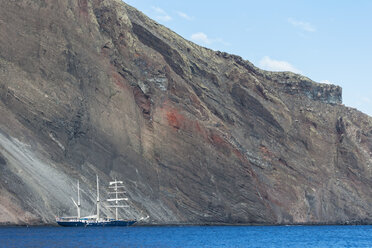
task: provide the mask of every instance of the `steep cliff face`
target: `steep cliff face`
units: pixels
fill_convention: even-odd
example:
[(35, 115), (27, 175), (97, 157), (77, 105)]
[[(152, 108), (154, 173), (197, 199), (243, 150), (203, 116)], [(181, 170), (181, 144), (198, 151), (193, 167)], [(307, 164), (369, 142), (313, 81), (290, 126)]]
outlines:
[[(342, 105), (341, 88), (333, 85), (318, 84), (303, 76), (287, 72), (281, 73), (263, 71), (237, 56), (214, 51), (195, 45), (148, 18), (133, 8), (118, 0), (14, 0), (0, 1), (0, 223), (52, 223), (56, 215), (73, 215), (75, 211), (69, 199), (76, 194), (75, 183), (78, 178), (83, 191), (83, 214), (93, 213), (95, 193), (95, 174), (99, 175), (103, 186), (114, 177), (124, 179), (126, 190), (131, 200), (123, 215), (137, 218), (148, 215), (151, 223), (372, 223), (372, 118)], [(108, 193), (102, 188), (103, 198)], [(111, 213), (104, 207), (105, 214)]]

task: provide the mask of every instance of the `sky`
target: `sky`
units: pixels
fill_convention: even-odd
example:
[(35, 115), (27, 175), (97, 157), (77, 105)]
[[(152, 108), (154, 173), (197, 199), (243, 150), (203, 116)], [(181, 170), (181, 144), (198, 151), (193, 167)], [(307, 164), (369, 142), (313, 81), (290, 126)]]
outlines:
[(372, 116), (372, 73), (372, 40), (372, 1), (366, 0), (353, 1), (339, 0), (315, 0), (311, 1), (299, 0), (263, 1), (239, 0), (222, 1), (214, 0), (190, 0), (186, 1), (174, 0), (125, 0), (126, 3), (138, 9), (151, 18), (171, 29), (186, 39), (205, 47), (238, 55), (251, 62), (260, 68), (273, 71), (290, 71), (304, 75), (317, 82), (337, 84), (343, 88), (343, 103), (347, 106), (352, 107)]

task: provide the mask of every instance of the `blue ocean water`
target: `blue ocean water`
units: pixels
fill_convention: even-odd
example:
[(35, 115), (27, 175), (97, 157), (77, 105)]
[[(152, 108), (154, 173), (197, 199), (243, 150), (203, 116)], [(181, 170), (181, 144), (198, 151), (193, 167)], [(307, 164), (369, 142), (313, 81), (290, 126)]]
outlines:
[(372, 226), (180, 226), (158, 227), (137, 227), (132, 227), (76, 228), (56, 227), (0, 227), (0, 247), (135, 247), (142, 248), (151, 247), (160, 247), (164, 248), (171, 247), (226, 247), (230, 248), (237, 247), (299, 247), (303, 248), (314, 247), (372, 247)]

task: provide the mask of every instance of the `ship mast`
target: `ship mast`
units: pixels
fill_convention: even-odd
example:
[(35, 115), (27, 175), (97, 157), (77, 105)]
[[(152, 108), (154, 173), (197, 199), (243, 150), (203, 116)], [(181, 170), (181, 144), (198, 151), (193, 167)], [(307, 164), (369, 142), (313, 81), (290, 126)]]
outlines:
[(97, 221), (99, 221), (100, 217), (100, 206), (99, 191), (99, 182), (98, 175), (96, 175), (97, 183)]
[(106, 200), (110, 202), (115, 202), (115, 205), (108, 206), (108, 207), (115, 208), (115, 220), (118, 220), (118, 208), (120, 208), (129, 207), (126, 205), (119, 205), (119, 202), (122, 201), (126, 201), (129, 199), (124, 197), (119, 198), (119, 194), (123, 194), (126, 192), (124, 191), (117, 191), (121, 188), (124, 188), (123, 183), (122, 181), (118, 181), (115, 179), (116, 180), (109, 183), (110, 184), (109, 188), (114, 190), (108, 193), (110, 194), (114, 194), (116, 198), (111, 198)]
[(78, 214), (78, 219), (82, 218), (81, 217), (81, 210), (80, 195), (79, 180), (78, 181), (77, 185), (78, 187), (78, 200), (77, 204)]
[(80, 192), (79, 183), (79, 179), (77, 183), (78, 199), (76, 204), (75, 200), (71, 197), (71, 198), (74, 204), (77, 208), (77, 214), (78, 214), (77, 218), (80, 219), (81, 215), (80, 214), (81, 210), (80, 212), (81, 205), (80, 200)]

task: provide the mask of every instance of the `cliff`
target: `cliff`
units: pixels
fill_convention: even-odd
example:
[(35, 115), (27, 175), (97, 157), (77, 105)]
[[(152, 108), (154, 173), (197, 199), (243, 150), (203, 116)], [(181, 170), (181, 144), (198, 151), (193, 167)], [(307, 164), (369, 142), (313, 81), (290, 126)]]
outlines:
[[(99, 175), (102, 186), (115, 177), (124, 181), (131, 206), (121, 214), (131, 218), (149, 215), (148, 223), (166, 224), (181, 223), (199, 224), (218, 223), (270, 224), (331, 223), (372, 223), (372, 118), (356, 110), (342, 105), (342, 88), (332, 85), (318, 84), (303, 76), (287, 72), (270, 72), (261, 70), (240, 57), (206, 49), (186, 40), (119, 0), (14, 0), (0, 1), (0, 224), (33, 224), (54, 223), (55, 216), (76, 214), (70, 198), (76, 195), (75, 183), (79, 178), (82, 189), (82, 211), (84, 215), (93, 214), (95, 197), (95, 174)], [(103, 199), (108, 193), (102, 188)], [(109, 215), (109, 210), (103, 207), (103, 212)]]

